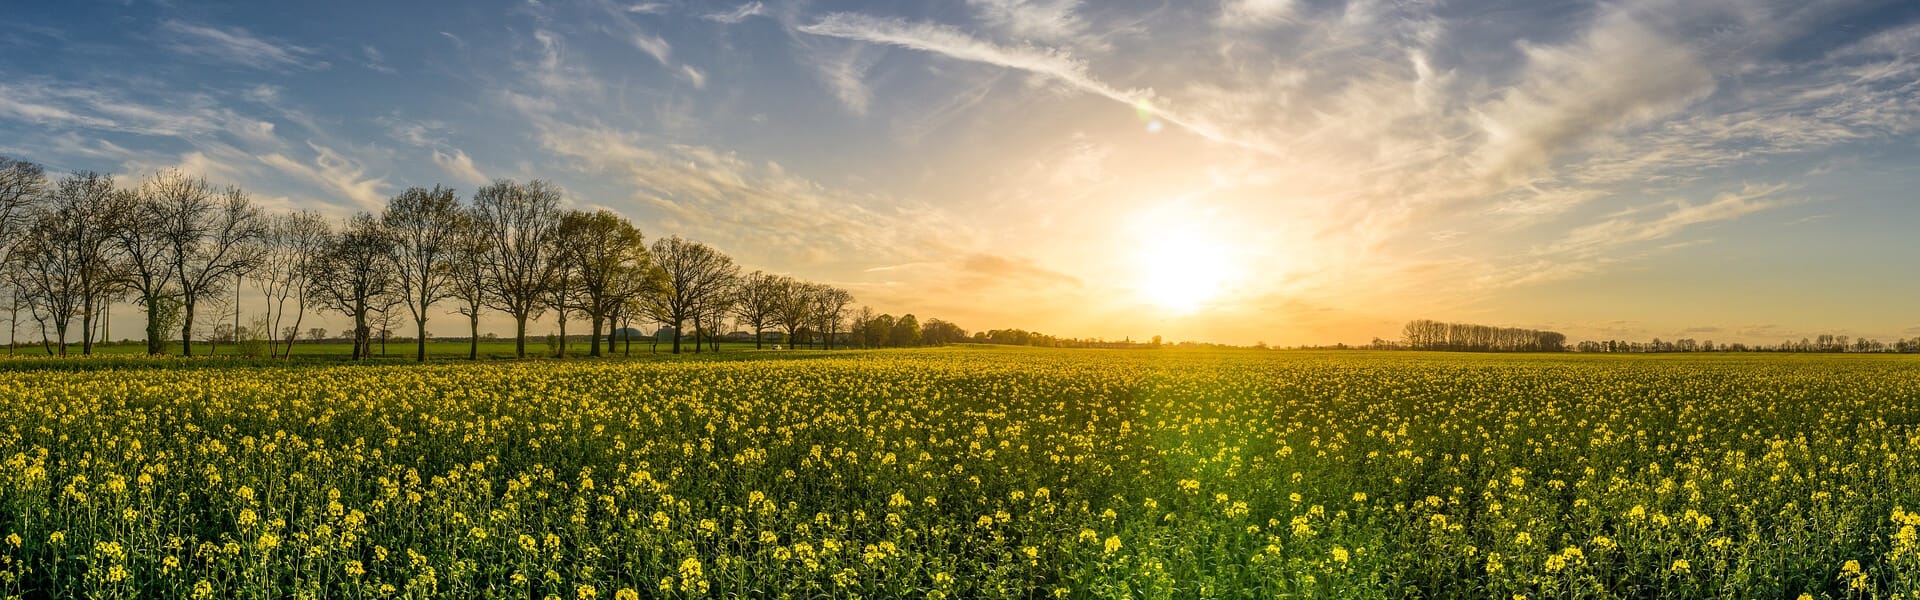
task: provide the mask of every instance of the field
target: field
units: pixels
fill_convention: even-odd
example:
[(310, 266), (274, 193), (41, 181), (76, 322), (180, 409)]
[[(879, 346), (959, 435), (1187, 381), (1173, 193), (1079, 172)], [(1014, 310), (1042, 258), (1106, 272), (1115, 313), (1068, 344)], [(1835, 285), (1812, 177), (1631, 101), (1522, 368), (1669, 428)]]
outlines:
[(1920, 495), (1920, 364), (1905, 356), (1503, 356), (1454, 354), (1039, 350), (962, 347), (921, 351), (738, 353), (711, 358), (370, 366), (312, 362), (284, 366), (114, 358), (0, 362), (0, 596), (69, 597), (893, 597), (1537, 597), (1915, 598), (1920, 591)]

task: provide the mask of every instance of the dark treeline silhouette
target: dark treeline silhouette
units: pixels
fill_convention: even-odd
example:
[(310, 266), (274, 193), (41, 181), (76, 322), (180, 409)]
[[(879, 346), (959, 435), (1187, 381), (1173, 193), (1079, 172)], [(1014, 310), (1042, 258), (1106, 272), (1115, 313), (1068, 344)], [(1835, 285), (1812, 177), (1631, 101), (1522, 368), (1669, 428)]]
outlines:
[(1473, 351), (1484, 352), (1553, 352), (1565, 350), (1567, 337), (1559, 332), (1458, 323), (1449, 323), (1431, 320), (1414, 320), (1406, 324), (1403, 330), (1404, 343), (1407, 348), (1421, 350)]
[(1649, 342), (1632, 342), (1623, 340), (1583, 341), (1574, 348), (1581, 352), (1614, 353), (1723, 352), (1851, 353), (1920, 353), (1920, 338), (1902, 339), (1886, 342), (1865, 338), (1854, 339), (1846, 335), (1823, 334), (1813, 338), (1803, 338), (1797, 342), (1789, 340), (1776, 345), (1736, 343), (1717, 344), (1711, 340), (1701, 341), (1685, 338), (1668, 341), (1656, 338)]
[[(47, 355), (67, 355), (76, 329), (81, 355), (107, 336), (108, 310), (117, 303), (130, 303), (144, 315), (147, 353), (162, 354), (173, 340), (183, 355), (194, 352), (194, 340), (227, 341), (271, 357), (291, 356), (292, 343), (325, 337), (322, 328), (302, 329), (302, 319), (315, 309), (341, 315), (353, 325), (339, 335), (352, 343), (351, 358), (364, 359), (411, 324), (415, 359), (425, 361), (429, 322), (437, 305), (464, 318), (469, 360), (478, 358), (480, 316), (491, 310), (514, 320), (515, 357), (526, 357), (529, 324), (550, 314), (557, 329), (555, 356), (567, 356), (568, 325), (584, 321), (588, 356), (614, 352), (615, 333), (649, 321), (671, 335), (670, 351), (679, 354), (689, 332), (696, 351), (719, 349), (720, 340), (747, 336), (761, 346), (769, 329), (784, 329), (789, 340), (806, 334), (830, 350), (864, 323), (849, 320), (854, 298), (845, 289), (757, 271), (743, 276), (731, 257), (703, 243), (672, 236), (646, 243), (638, 228), (617, 213), (566, 209), (563, 190), (545, 181), (498, 180), (475, 191), (465, 202), (451, 187), (408, 188), (377, 213), (360, 212), (335, 225), (312, 211), (267, 214), (240, 187), (218, 187), (181, 171), (161, 171), (125, 188), (110, 175), (81, 171), (54, 180), (38, 164), (0, 157), (0, 307), (6, 310), (10, 353), (24, 322), (37, 333)], [(965, 332), (942, 321), (902, 329), (907, 342), (860, 345), (913, 345), (956, 342)], [(265, 300), (243, 324), (240, 293), (249, 283)], [(726, 331), (732, 325), (752, 328), (751, 334)], [(632, 336), (626, 334), (621, 352), (630, 353)]]

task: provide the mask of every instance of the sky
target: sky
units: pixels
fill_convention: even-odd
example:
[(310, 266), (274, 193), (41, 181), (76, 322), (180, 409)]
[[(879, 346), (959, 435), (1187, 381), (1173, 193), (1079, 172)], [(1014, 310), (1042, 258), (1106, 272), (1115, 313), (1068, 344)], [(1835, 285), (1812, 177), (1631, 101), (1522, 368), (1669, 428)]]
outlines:
[[(1063, 336), (1310, 345), (1397, 337), (1405, 320), (1423, 318), (1561, 330), (1576, 340), (1673, 338), (1770, 343), (1827, 333), (1891, 340), (1920, 334), (1920, 2), (1885, 0), (1510, 1), (1240, 0), (1163, 1), (973, 0), (939, 2), (515, 0), (458, 2), (192, 3), (10, 0), (0, 21), (0, 153), (67, 170), (117, 172), (125, 186), (168, 166), (243, 187), (270, 210), (312, 209), (336, 218), (379, 207), (406, 187), (448, 184), (466, 193), (494, 178), (548, 179), (564, 187), (571, 206), (619, 211), (651, 237), (678, 235), (714, 244), (745, 266), (840, 285), (877, 311), (951, 320), (970, 330), (1019, 327)], [(139, 331), (131, 308), (115, 316), (116, 333)]]

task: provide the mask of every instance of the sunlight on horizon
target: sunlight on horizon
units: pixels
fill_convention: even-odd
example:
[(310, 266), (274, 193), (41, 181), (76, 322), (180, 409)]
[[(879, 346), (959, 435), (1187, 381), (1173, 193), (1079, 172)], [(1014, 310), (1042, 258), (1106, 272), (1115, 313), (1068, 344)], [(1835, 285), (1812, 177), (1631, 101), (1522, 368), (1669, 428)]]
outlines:
[(1133, 263), (1135, 292), (1142, 300), (1178, 315), (1191, 315), (1216, 306), (1218, 300), (1244, 279), (1243, 269), (1226, 236), (1195, 223), (1184, 223), (1145, 232), (1140, 237)]

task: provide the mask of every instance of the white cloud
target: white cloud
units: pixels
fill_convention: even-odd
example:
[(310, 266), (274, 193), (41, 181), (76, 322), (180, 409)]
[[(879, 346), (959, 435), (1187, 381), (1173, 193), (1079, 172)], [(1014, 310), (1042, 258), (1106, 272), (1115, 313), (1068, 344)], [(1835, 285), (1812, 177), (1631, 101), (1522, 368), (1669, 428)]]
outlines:
[(361, 163), (331, 148), (309, 141), (307, 145), (314, 155), (310, 162), (297, 160), (280, 153), (272, 153), (258, 157), (261, 162), (277, 170), (338, 194), (355, 203), (361, 210), (377, 210), (385, 204), (386, 198), (383, 192), (388, 186), (384, 178), (370, 177)]
[(258, 69), (297, 68), (320, 68), (326, 64), (311, 58), (318, 52), (306, 47), (273, 41), (256, 36), (241, 28), (222, 29), (167, 19), (160, 24), (160, 29), (169, 35), (168, 47), (180, 53)]
[(362, 47), (363, 54), (367, 61), (365, 66), (369, 69), (378, 72), (386, 74), (397, 74), (397, 70), (385, 64), (384, 55), (379, 49), (374, 46), (369, 44)]
[(968, 4), (983, 22), (1009, 36), (1019, 39), (1057, 43), (1081, 41), (1087, 30), (1087, 25), (1077, 12), (1081, 0), (966, 0)]
[[(1092, 76), (1084, 63), (1062, 50), (1031, 47), (1005, 47), (981, 40), (951, 27), (928, 23), (912, 23), (895, 19), (884, 19), (849, 13), (834, 13), (796, 29), (808, 34), (896, 46), (937, 54), (958, 60), (981, 63), (1029, 72), (1067, 85), (1071, 88), (1104, 97), (1127, 105), (1152, 104), (1154, 99), (1151, 90), (1122, 90)], [(1227, 134), (1212, 125), (1155, 104), (1154, 112), (1160, 119), (1211, 140), (1271, 154), (1272, 149)]]
[(726, 24), (737, 24), (755, 16), (761, 16), (766, 14), (766, 9), (762, 2), (752, 1), (741, 5), (732, 10), (705, 14), (701, 18), (711, 21)]
[(656, 35), (636, 32), (629, 37), (629, 42), (636, 48), (647, 54), (663, 65), (671, 65), (671, 45), (664, 39)]
[(432, 152), (432, 159), (442, 170), (455, 178), (459, 182), (474, 186), (486, 185), (490, 180), (474, 164), (470, 157), (462, 150), (454, 149), (451, 154), (444, 153), (437, 149)]
[(1220, 27), (1232, 29), (1255, 29), (1268, 27), (1290, 21), (1297, 10), (1296, 0), (1222, 0), (1220, 10), (1215, 22)]
[(707, 77), (703, 71), (690, 65), (681, 65), (679, 69), (681, 76), (692, 84), (697, 89), (705, 89), (707, 82)]
[(1484, 111), (1488, 142), (1480, 157), (1481, 168), (1494, 177), (1525, 180), (1552, 164), (1554, 156), (1575, 148), (1593, 137), (1668, 116), (1709, 95), (1715, 88), (1714, 75), (1699, 61), (1694, 50), (1642, 23), (1625, 9), (1609, 10), (1579, 41), (1563, 46), (1521, 46), (1529, 62), (1520, 82)]

